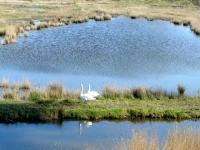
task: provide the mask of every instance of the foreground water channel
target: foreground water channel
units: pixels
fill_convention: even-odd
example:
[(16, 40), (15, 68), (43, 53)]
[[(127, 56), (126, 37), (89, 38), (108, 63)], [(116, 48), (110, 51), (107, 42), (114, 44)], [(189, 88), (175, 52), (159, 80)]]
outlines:
[(190, 31), (190, 27), (176, 26), (170, 22), (162, 21), (149, 21), (142, 19), (133, 20), (125, 17), (114, 18), (110, 21), (96, 22), (90, 19), (89, 22), (80, 24), (73, 24), (66, 26), (56, 28), (52, 27), (38, 31), (29, 31), (29, 38), (18, 38), (16, 44), (5, 45), (0, 45), (0, 78), (4, 77), (16, 82), (20, 81), (26, 78), (30, 79), (33, 85), (44, 85), (53, 81), (62, 82), (67, 88), (74, 89), (79, 89), (82, 82), (86, 87), (89, 82), (94, 89), (101, 90), (104, 84), (115, 84), (119, 86), (132, 86), (161, 87), (171, 91), (176, 91), (178, 84), (183, 84), (186, 88), (186, 94), (196, 95), (200, 84), (199, 78), (200, 72), (200, 38)]
[(200, 121), (186, 121), (188, 120), (178, 122), (162, 121), (139, 120), (135, 121), (108, 121), (104, 120), (99, 122), (83, 121), (64, 121), (60, 123), (22, 123), (4, 124), (0, 124), (0, 149), (10, 149), (8, 150), (17, 149), (69, 149), (73, 150), (84, 149), (109, 149), (113, 148), (123, 140), (126, 141), (130, 140), (132, 135), (139, 130), (143, 131), (147, 131), (148, 135), (156, 133), (159, 140), (161, 146), (168, 133), (168, 131), (174, 129), (176, 126), (178, 130), (179, 129), (188, 127), (192, 127), (194, 129), (199, 129)]

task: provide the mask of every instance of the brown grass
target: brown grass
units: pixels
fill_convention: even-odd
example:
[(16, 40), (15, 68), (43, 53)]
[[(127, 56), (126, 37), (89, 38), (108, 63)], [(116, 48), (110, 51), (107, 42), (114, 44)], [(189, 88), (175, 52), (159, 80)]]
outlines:
[(10, 27), (6, 27), (5, 37), (3, 43), (4, 45), (9, 44), (17, 43), (16, 42), (16, 37), (19, 32), (19, 31), (18, 27), (14, 26), (8, 26)]
[(3, 28), (0, 28), (0, 36), (4, 36), (6, 32), (7, 31)]
[(109, 14), (107, 14), (103, 16), (104, 20), (111, 20), (112, 16)]
[(4, 88), (8, 88), (9, 86), (9, 79), (7, 79), (3, 77), (3, 78), (0, 84), (0, 87)]
[(181, 96), (185, 96), (184, 95), (186, 88), (184, 86), (179, 84), (177, 90), (178, 90), (178, 94)]
[(46, 91), (47, 93), (47, 97), (49, 98), (58, 99), (62, 98), (63, 90), (63, 85), (55, 82), (50, 83), (47, 87)]
[(31, 83), (29, 79), (24, 79), (21, 84), (20, 87), (20, 89), (28, 90), (31, 89)]
[(64, 92), (63, 93), (63, 98), (68, 99), (79, 99), (80, 95), (80, 91), (76, 91), (68, 90)]
[(24, 33), (24, 37), (28, 37), (29, 35), (29, 34), (26, 30)]
[(6, 99), (15, 99), (17, 96), (17, 94), (15, 90), (7, 90), (3, 92), (3, 98)]
[(175, 128), (171, 130), (170, 130), (163, 145), (159, 145), (159, 141), (156, 134), (153, 134), (149, 136), (147, 135), (147, 131), (143, 131), (141, 130), (134, 132), (133, 131), (133, 136), (131, 140), (129, 141), (123, 141), (117, 145), (116, 150), (161, 150), (199, 150), (200, 148), (200, 129), (194, 130), (196, 129), (189, 128), (185, 128), (179, 129)]

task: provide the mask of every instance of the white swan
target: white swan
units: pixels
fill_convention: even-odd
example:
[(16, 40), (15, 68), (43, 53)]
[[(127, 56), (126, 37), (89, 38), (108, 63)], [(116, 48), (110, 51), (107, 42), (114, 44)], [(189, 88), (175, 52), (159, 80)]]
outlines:
[(95, 91), (89, 91), (91, 90), (90, 85), (89, 83), (88, 85), (88, 93), (91, 95), (96, 99), (100, 94)]
[(95, 100), (97, 98), (94, 98), (91, 94), (87, 93), (83, 94), (83, 85), (81, 83), (81, 89), (80, 98), (84, 100), (85, 100), (85, 102), (88, 100)]

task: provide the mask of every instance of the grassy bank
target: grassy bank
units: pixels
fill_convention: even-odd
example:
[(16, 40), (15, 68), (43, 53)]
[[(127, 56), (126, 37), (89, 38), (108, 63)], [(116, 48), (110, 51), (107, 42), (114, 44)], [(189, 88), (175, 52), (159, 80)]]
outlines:
[[(67, 25), (71, 23), (81, 23), (86, 22), (90, 19), (95, 19), (96, 21), (100, 21), (109, 20), (113, 17), (117, 16), (122, 15), (132, 18), (145, 18), (148, 20), (166, 20), (172, 22), (177, 25), (190, 25), (192, 32), (193, 30), (196, 34), (200, 34), (200, 29), (199, 25), (200, 21), (200, 11), (198, 8), (198, 1), (184, 0), (167, 1), (167, 0), (151, 0), (146, 1), (140, 0), (119, 0), (115, 1), (111, 0), (89, 1), (85, 0), (63, 1), (55, 1), (51, 0), (47, 1), (34, 0), (28, 1), (4, 1), (0, 0), (0, 9), (2, 10), (0, 16), (0, 35), (6, 36), (3, 42), (5, 44), (15, 43), (17, 36), (21, 37), (24, 33), (24, 37), (28, 37), (28, 30), (39, 30), (43, 28), (47, 28), (50, 26), (56, 26)], [(33, 20), (39, 20), (42, 22), (41, 25), (35, 25)], [(36, 9), (43, 9), (39, 10)]]
[(168, 99), (169, 98), (155, 99), (151, 99), (147, 98), (143, 99), (131, 98), (118, 98), (112, 99), (103, 97), (99, 97), (98, 100), (94, 101), (83, 102), (83, 100), (79, 99), (48, 99), (50, 98), (43, 99), (25, 100), (9, 99), (5, 99), (0, 101), (0, 119), (2, 122), (13, 121), (46, 121), (51, 120), (74, 119), (94, 120), (107, 119), (125, 119), (142, 118), (175, 119), (195, 119), (200, 117), (200, 99), (196, 97), (194, 98), (188, 97)]
[(77, 119), (99, 120), (100, 119), (120, 119), (143, 118), (154, 118), (177, 119), (183, 119), (200, 118), (200, 100), (199, 96), (190, 97), (185, 95), (185, 87), (182, 85), (178, 85), (176, 93), (169, 92), (161, 88), (154, 89), (142, 87), (133, 87), (121, 88), (109, 85), (105, 85), (100, 95), (96, 101), (88, 101), (86, 102), (80, 99), (80, 90), (67, 90), (61, 83), (53, 82), (42, 88), (32, 87), (30, 82), (28, 79), (24, 80), (20, 83), (9, 83), (9, 79), (3, 78), (0, 84), (0, 95), (2, 96), (2, 100), (0, 100), (0, 121), (6, 121), (13, 120), (11, 121), (23, 120), (27, 121), (42, 120)]

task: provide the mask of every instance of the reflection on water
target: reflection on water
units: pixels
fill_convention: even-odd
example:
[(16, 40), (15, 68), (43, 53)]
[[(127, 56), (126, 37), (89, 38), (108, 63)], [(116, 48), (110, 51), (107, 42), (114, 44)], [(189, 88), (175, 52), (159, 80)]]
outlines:
[(92, 126), (92, 121), (79, 121), (79, 135), (81, 135), (82, 131), (83, 126), (84, 127), (88, 127)]
[(155, 21), (149, 22), (143, 19), (130, 20), (130, 18), (121, 17), (114, 18), (110, 21), (98, 22), (91, 20), (87, 23), (70, 25), (56, 28), (50, 28), (39, 31), (31, 31), (28, 38), (23, 38), (17, 39), (17, 44), (7, 45), (6, 46), (0, 45), (0, 77), (4, 76), (13, 80), (22, 80), (22, 78), (28, 78), (35, 84), (44, 84), (51, 81), (62, 81), (68, 88), (75, 88), (79, 87), (80, 83), (87, 84), (89, 83), (94, 86), (101, 87), (104, 83), (121, 85), (126, 86), (145, 85), (149, 87), (161, 86), (169, 90), (176, 90), (178, 84), (180, 83), (186, 86), (186, 93), (195, 94), (200, 84), (199, 82), (200, 54), (200, 38), (198, 38), (190, 31), (189, 27), (177, 26), (165, 21)]
[[(199, 129), (200, 121), (186, 121), (176, 122), (168, 121), (152, 121), (142, 120), (141, 122), (135, 121), (102, 121), (98, 122), (82, 121), (65, 121), (59, 124), (51, 123), (24, 123), (4, 124), (0, 124), (0, 139), (1, 143), (0, 145), (0, 149), (10, 149), (8, 150), (17, 149), (64, 149), (77, 150), (86, 149), (87, 147), (91, 147), (101, 149), (109, 149), (119, 143), (122, 139), (126, 140), (131, 139), (132, 132), (140, 130), (145, 131), (147, 130), (149, 135), (156, 133), (160, 142), (161, 142), (165, 139), (169, 129), (173, 129), (176, 125), (178, 129), (186, 127), (190, 127), (194, 129)], [(80, 124), (82, 124), (81, 129), (81, 136), (80, 133)]]

